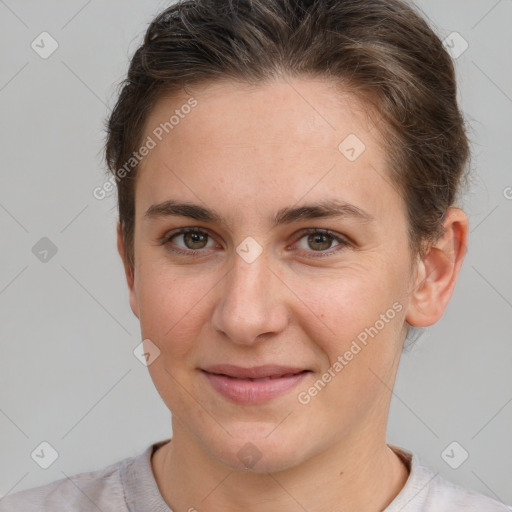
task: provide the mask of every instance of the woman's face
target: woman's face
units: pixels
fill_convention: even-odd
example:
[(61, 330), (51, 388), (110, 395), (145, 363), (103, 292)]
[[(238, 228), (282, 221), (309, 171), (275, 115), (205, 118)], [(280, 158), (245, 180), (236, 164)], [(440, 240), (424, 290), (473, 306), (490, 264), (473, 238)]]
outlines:
[[(132, 310), (139, 318), (150, 360), (149, 371), (158, 391), (175, 418), (173, 435), (184, 437), (211, 456), (233, 468), (251, 467), (258, 472), (289, 468), (340, 443), (383, 443), (391, 393), (406, 331), (405, 323), (414, 277), (408, 244), (405, 205), (387, 177), (385, 154), (390, 151), (354, 96), (339, 94), (325, 81), (304, 78), (251, 87), (230, 82), (217, 82), (194, 93), (195, 103), (186, 95), (160, 99), (148, 118), (144, 139), (150, 149), (139, 170), (136, 187), (135, 270), (130, 296)], [(274, 378), (261, 381), (249, 380), (249, 375)], [(191, 235), (180, 230), (195, 228)]]

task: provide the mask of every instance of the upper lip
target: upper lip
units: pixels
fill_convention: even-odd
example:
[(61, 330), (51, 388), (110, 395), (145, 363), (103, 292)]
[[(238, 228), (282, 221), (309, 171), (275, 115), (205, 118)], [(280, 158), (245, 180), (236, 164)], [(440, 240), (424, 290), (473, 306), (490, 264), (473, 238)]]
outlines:
[(228, 364), (221, 364), (202, 368), (203, 371), (210, 373), (224, 375), (236, 378), (253, 378), (278, 377), (290, 374), (295, 374), (308, 370), (302, 367), (294, 367), (275, 365), (275, 364), (250, 367), (244, 367)]

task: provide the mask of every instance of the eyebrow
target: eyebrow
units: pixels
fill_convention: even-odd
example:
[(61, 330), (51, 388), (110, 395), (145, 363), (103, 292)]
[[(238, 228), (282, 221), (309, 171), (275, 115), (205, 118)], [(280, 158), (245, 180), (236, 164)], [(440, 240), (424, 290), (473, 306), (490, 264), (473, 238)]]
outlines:
[[(280, 209), (271, 219), (273, 227), (292, 223), (297, 221), (304, 220), (322, 218), (351, 218), (366, 223), (376, 220), (371, 214), (352, 204), (337, 200), (328, 200), (322, 202), (294, 207), (288, 207)], [(227, 223), (223, 217), (213, 210), (193, 203), (169, 200), (156, 204), (150, 206), (145, 213), (144, 217), (148, 219), (164, 218), (171, 216), (181, 216), (209, 223), (216, 223), (227, 227)]]

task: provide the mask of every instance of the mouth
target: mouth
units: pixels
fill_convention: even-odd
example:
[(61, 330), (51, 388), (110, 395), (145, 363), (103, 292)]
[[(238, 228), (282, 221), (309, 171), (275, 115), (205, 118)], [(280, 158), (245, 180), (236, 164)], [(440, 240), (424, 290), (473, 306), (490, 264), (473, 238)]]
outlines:
[(247, 368), (231, 365), (217, 365), (201, 369), (213, 389), (225, 398), (238, 403), (260, 403), (270, 400), (291, 390), (312, 371), (298, 367), (289, 367), (274, 365), (269, 365)]

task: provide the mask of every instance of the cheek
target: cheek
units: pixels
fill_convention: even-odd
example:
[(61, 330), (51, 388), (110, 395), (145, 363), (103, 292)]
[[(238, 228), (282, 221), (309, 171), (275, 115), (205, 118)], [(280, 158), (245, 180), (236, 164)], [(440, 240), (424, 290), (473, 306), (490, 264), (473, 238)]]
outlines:
[[(324, 335), (329, 339), (339, 340), (340, 343), (355, 338), (366, 328), (370, 327), (398, 301), (402, 300), (402, 287), (399, 280), (390, 270), (369, 265), (358, 267), (353, 266), (339, 269), (327, 275), (313, 279), (306, 279), (298, 276), (289, 284), (303, 304), (304, 314), (297, 314), (297, 319), (303, 322), (303, 328)], [(396, 311), (392, 311), (391, 315), (396, 318)]]
[(333, 410), (357, 409), (369, 404), (378, 396), (386, 393), (386, 388), (382, 381), (387, 382), (392, 374), (401, 350), (399, 339), (405, 313), (402, 294), (403, 286), (397, 273), (388, 268), (375, 265), (371, 267), (342, 269), (322, 281), (312, 280), (302, 289), (298, 278), (296, 285), (297, 295), (305, 298), (304, 314), (298, 312), (296, 317), (310, 340), (324, 355), (321, 373), (329, 382), (322, 391), (330, 399), (318, 402), (336, 404)]
[(169, 409), (184, 416), (191, 414), (202, 414), (202, 409), (198, 410), (197, 405), (190, 397), (189, 393), (183, 391), (183, 386), (190, 390), (194, 387), (190, 380), (190, 371), (194, 366), (194, 355), (197, 349), (195, 341), (201, 339), (200, 330), (207, 324), (210, 312), (206, 310), (207, 303), (205, 299), (208, 291), (215, 284), (202, 279), (176, 275), (176, 271), (155, 271), (156, 267), (140, 274), (138, 292), (141, 332), (143, 339), (149, 339), (158, 346), (160, 353), (153, 363), (148, 366), (149, 373), (158, 392)]
[[(312, 343), (324, 354), (323, 363), (316, 380), (310, 388), (299, 390), (307, 393), (305, 399), (311, 396), (311, 405), (317, 413), (316, 418), (329, 417), (338, 425), (343, 425), (345, 429), (355, 428), (355, 424), (370, 411), (379, 409), (376, 404), (385, 404), (389, 395), (401, 351), (399, 340), (400, 327), (404, 320), (404, 309), (396, 294), (387, 289), (385, 293), (372, 293), (375, 288), (357, 279), (353, 284), (347, 280), (331, 293), (317, 296), (317, 301), (312, 308), (322, 320), (322, 324), (310, 314), (310, 320), (302, 324), (302, 328), (307, 334)], [(381, 421), (381, 417), (374, 420)]]
[(161, 351), (165, 353), (172, 353), (173, 357), (182, 357), (189, 349), (189, 343), (197, 337), (199, 331), (206, 320), (207, 314), (205, 310), (206, 301), (202, 300), (214, 283), (207, 280), (176, 275), (176, 271), (162, 272), (150, 270), (141, 273), (137, 293), (139, 305), (141, 330), (143, 338), (148, 338), (158, 345)]

